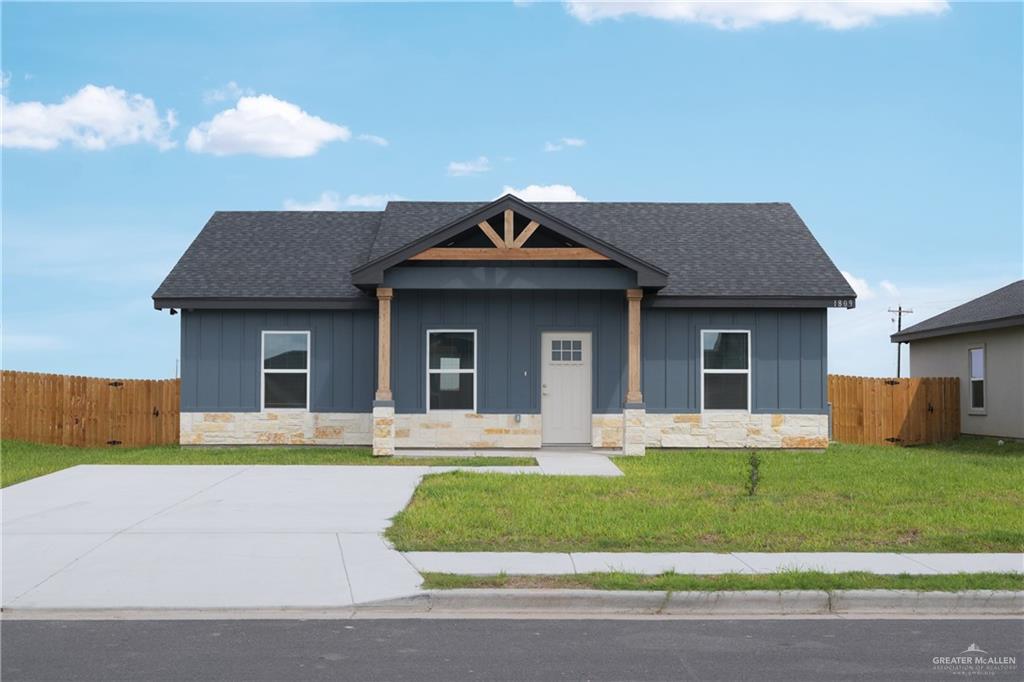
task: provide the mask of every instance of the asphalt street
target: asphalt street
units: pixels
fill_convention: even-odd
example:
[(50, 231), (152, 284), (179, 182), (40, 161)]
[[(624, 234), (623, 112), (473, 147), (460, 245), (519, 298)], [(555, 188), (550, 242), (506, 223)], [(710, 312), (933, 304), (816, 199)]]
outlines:
[(1015, 657), (1014, 665), (995, 670), (984, 679), (1022, 679), (1024, 656), (1024, 620), (499, 620), (379, 620), (7, 621), (2, 624), (2, 677), (5, 682), (24, 680), (270, 680), (580, 680), (904, 680), (965, 679), (935, 666), (935, 657), (957, 656), (973, 645), (995, 657)]

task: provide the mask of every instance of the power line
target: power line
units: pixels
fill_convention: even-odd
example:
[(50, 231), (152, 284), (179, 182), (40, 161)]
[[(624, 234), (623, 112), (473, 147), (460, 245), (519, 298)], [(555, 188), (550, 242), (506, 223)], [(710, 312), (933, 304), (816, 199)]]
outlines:
[[(907, 308), (903, 308), (901, 304), (897, 309), (888, 308), (888, 312), (897, 314), (897, 334), (902, 330), (902, 316), (905, 314), (912, 314), (914, 310)], [(900, 378), (901, 374), (901, 342), (897, 342), (897, 378)]]

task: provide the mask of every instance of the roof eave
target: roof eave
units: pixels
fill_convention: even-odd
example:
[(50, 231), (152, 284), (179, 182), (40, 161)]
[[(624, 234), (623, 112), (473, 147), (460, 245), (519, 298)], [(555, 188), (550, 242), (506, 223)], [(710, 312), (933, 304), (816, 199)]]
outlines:
[(376, 309), (376, 300), (370, 296), (356, 297), (203, 297), (153, 296), (154, 308), (158, 310), (171, 309), (317, 309), (351, 310), (356, 309)]
[(846, 296), (696, 296), (674, 295), (658, 295), (647, 298), (646, 306), (660, 308), (840, 308), (851, 309), (855, 307), (856, 295)]
[(972, 332), (992, 330), (1020, 326), (1024, 326), (1024, 315), (1017, 315), (1003, 318), (952, 325), (917, 331), (910, 329), (892, 334), (890, 338), (892, 343), (903, 343), (926, 339)]

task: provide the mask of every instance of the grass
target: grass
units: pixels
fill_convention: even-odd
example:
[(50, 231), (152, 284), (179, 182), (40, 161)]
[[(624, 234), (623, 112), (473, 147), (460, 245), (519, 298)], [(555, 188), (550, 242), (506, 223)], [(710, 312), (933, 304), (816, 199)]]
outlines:
[(537, 461), (531, 457), (373, 457), (368, 448), (295, 447), (291, 448), (183, 448), (176, 446), (133, 448), (108, 447), (100, 448), (82, 448), (35, 444), (17, 441), (2, 441), (0, 445), (0, 488), (80, 464), (170, 464), (193, 465), (218, 464), (274, 464), (430, 466), (512, 466), (535, 465)]
[(652, 451), (644, 458), (616, 458), (624, 478), (520, 476), (448, 473), (427, 477), (387, 533), (399, 550), (495, 551), (891, 551), (914, 552), (1020, 552), (1024, 545), (1024, 444), (965, 437), (955, 443), (911, 448), (834, 445), (822, 452), (760, 451), (760, 481), (755, 497), (746, 494), (750, 451)]
[(617, 590), (691, 591), (790, 590), (823, 590), (880, 589), (951, 592), (970, 590), (1024, 590), (1024, 573), (994, 573), (935, 575), (880, 575), (860, 572), (832, 573), (794, 571), (774, 574), (749, 575), (745, 574), (693, 575), (669, 573), (653, 576), (625, 573), (596, 573), (560, 576), (472, 576), (438, 573), (423, 573), (425, 589), (487, 588), (557, 588)]

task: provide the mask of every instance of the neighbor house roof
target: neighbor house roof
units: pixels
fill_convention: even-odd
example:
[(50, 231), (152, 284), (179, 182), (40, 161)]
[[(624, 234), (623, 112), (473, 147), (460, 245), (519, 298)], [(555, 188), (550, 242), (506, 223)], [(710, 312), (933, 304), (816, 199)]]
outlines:
[(1024, 325), (1024, 280), (1019, 280), (1003, 287), (918, 323), (891, 336), (892, 342), (905, 342), (946, 335)]
[[(527, 205), (632, 258), (634, 263), (662, 276), (657, 297), (685, 299), (814, 301), (823, 306), (838, 298), (852, 303), (855, 293), (789, 203), (532, 202)], [(252, 301), (335, 302), (368, 298), (352, 281), (351, 272), (388, 259), (410, 245), (495, 202), (390, 202), (382, 212), (216, 212), (153, 296), (157, 307), (179, 307), (190, 301)]]

